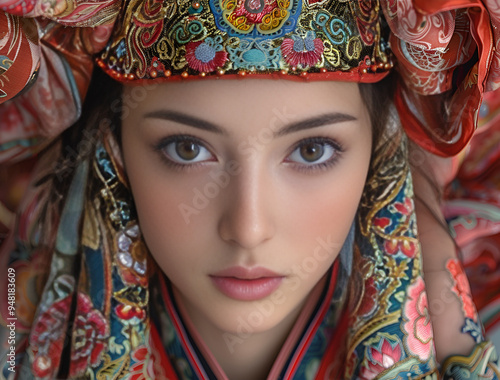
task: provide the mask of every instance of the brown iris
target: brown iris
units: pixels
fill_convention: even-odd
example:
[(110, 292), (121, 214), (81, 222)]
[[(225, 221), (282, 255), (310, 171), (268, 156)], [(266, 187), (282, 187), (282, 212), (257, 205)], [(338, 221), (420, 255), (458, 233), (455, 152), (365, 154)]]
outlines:
[(323, 144), (322, 144), (311, 142), (312, 143), (307, 143), (301, 146), (300, 149), (300, 154), (301, 156), (305, 161), (312, 162), (316, 161), (322, 157), (324, 153), (324, 148)]
[(182, 141), (176, 143), (175, 148), (176, 152), (180, 158), (187, 161), (195, 159), (199, 154), (200, 153), (200, 149), (199, 145), (191, 141)]

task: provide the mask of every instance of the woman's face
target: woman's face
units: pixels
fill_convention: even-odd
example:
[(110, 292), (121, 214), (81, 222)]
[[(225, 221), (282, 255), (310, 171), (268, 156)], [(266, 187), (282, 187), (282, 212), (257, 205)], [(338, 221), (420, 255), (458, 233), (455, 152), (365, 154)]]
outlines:
[(313, 288), (322, 285), (326, 273), (339, 253), (356, 213), (368, 171), (372, 140), (370, 120), (356, 84), (335, 82), (296, 83), (288, 80), (211, 80), (163, 84), (142, 88), (126, 87), (123, 96), (122, 144), (125, 163), (145, 242), (159, 266), (172, 282), (176, 300), (181, 303), (194, 323), (201, 320), (227, 332), (263, 332), (275, 327), (299, 311)]

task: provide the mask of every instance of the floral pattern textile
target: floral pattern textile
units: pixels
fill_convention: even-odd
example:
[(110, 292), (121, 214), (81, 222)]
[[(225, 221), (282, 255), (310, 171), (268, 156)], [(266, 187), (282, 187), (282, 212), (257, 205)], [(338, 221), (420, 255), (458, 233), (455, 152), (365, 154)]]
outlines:
[[(391, 45), (399, 63), (398, 69), (402, 77), (397, 104), (403, 125), (411, 138), (426, 149), (434, 153), (447, 156), (457, 154), (471, 138), (475, 130), (483, 92), (500, 86), (500, 53), (496, 47), (499, 43), (500, 14), (498, 0), (451, 0), (435, 2), (424, 0), (389, 0), (382, 3), (384, 12), (393, 32), (391, 39)], [(478, 60), (473, 58), (477, 52)]]
[[(0, 162), (21, 160), (39, 151), (47, 137), (53, 137), (71, 125), (80, 117), (81, 105), (86, 93), (94, 65), (92, 55), (101, 50), (108, 40), (120, 4), (115, 0), (104, 0), (91, 3), (80, 1), (38, 1), (0, 0), (0, 35), (4, 36), (0, 45), (0, 104), (6, 102), (0, 108)], [(70, 30), (66, 26), (75, 27)]]
[(500, 90), (486, 94), (481, 108), (480, 119), (480, 126), (469, 147), (462, 156), (455, 158), (456, 164), (456, 172), (445, 193), (444, 213), (447, 219), (451, 232), (460, 248), (463, 258), (466, 273), (469, 279), (474, 300), (484, 325), (487, 335), (498, 333), (500, 326), (500, 295), (498, 291), (500, 283), (500, 204)]
[[(320, 6), (299, 0), (202, 0), (186, 4), (177, 0), (165, 4), (155, 1), (132, 0), (128, 2), (117, 23), (109, 43), (97, 62), (112, 77), (121, 81), (143, 81), (152, 79), (166, 81), (195, 78), (199, 79), (213, 77), (235, 78), (246, 75), (266, 75), (274, 73), (289, 79), (328, 80), (332, 79), (361, 82), (374, 82), (385, 76), (392, 67), (386, 43), (380, 25), (379, 1), (336, 1), (326, 2)], [(152, 77), (150, 73), (155, 68), (154, 62), (160, 63), (166, 69), (158, 72)]]

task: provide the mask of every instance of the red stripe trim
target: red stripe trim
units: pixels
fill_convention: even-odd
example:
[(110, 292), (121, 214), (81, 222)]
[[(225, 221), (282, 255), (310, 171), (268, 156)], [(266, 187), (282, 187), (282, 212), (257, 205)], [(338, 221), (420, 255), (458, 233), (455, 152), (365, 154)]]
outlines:
[(291, 360), (291, 364), (284, 376), (284, 379), (292, 379), (300, 364), (302, 359), (311, 343), (314, 336), (325, 316), (330, 306), (330, 302), (337, 282), (338, 266), (339, 261), (337, 259), (334, 263), (332, 270), (332, 276), (330, 280), (328, 291), (324, 299), (319, 311), (316, 315), (314, 320), (311, 324), (300, 343), (299, 346)]
[[(165, 349), (155, 325), (151, 322), (151, 346), (154, 351), (154, 354), (159, 354), (160, 360), (160, 364), (163, 370), (165, 370), (168, 380), (178, 380), (176, 373), (172, 366), (168, 357), (166, 354)], [(160, 374), (155, 373), (155, 376), (159, 376)]]
[(185, 352), (188, 354), (188, 358), (191, 364), (196, 371), (198, 379), (209, 379), (197, 357), (194, 353), (186, 333), (184, 327), (180, 321), (179, 317), (176, 312), (171, 301), (163, 276), (160, 277), (162, 296), (165, 302), (173, 324), (177, 331), (179, 335), (182, 344), (183, 344)]
[[(327, 379), (331, 380), (342, 379), (342, 375), (339, 371), (347, 365), (343, 363), (343, 359), (339, 360), (338, 352), (344, 349), (344, 344), (345, 334), (348, 328), (349, 316), (346, 309), (343, 313), (338, 324), (335, 329), (335, 332), (331, 340), (322, 360), (317, 374), (314, 380), (322, 380)], [(339, 363), (337, 366), (335, 362)]]

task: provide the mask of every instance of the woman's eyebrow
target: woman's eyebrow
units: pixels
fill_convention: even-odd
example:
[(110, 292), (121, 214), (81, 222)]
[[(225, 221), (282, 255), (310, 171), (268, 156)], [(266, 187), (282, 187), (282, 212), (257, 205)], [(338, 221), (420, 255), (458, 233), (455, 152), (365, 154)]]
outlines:
[(189, 115), (175, 111), (165, 110), (157, 110), (145, 114), (144, 117), (145, 118), (161, 119), (173, 121), (178, 123), (188, 125), (200, 129), (212, 132), (223, 135), (228, 135), (228, 132), (224, 129), (212, 123)]
[[(337, 112), (316, 116), (311, 118), (288, 124), (279, 130), (274, 132), (274, 137), (279, 137), (284, 135), (302, 130), (319, 127), (326, 125), (358, 120), (353, 116), (348, 114)], [(168, 110), (156, 110), (148, 113), (144, 115), (144, 118), (164, 119), (191, 126), (200, 129), (223, 135), (228, 135), (227, 130), (208, 121), (189, 115), (180, 112)]]
[(286, 126), (274, 133), (274, 137), (279, 137), (291, 133), (306, 129), (314, 128), (328, 125), (333, 124), (357, 120), (357, 118), (351, 115), (337, 112), (332, 113), (324, 114), (315, 117), (303, 120), (286, 125)]

